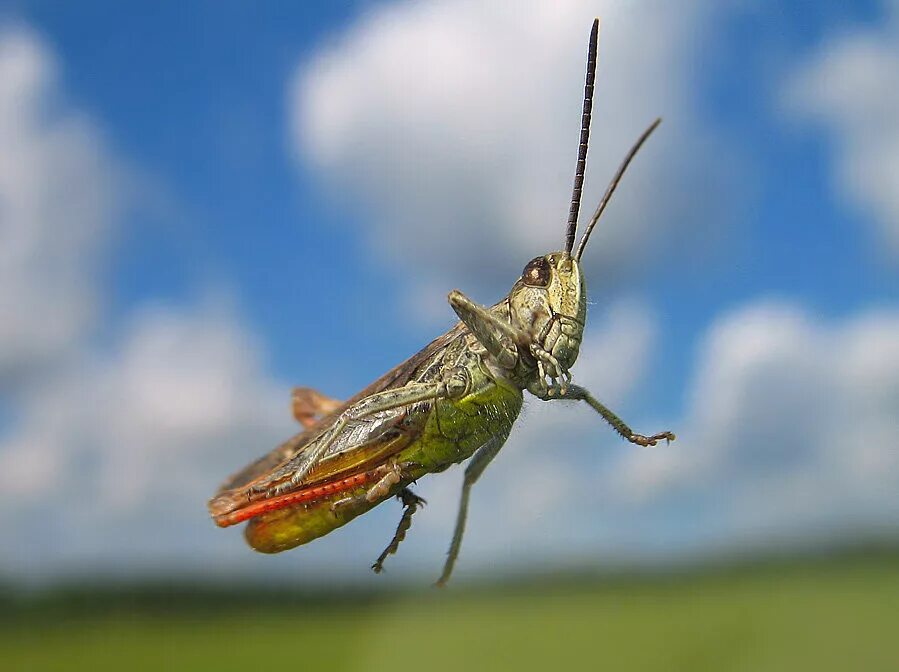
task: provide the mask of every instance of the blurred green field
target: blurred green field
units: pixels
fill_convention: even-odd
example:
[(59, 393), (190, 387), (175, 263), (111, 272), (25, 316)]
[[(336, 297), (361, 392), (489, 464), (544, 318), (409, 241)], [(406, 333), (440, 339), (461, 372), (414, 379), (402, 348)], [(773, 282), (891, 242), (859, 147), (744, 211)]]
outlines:
[(899, 564), (892, 558), (844, 560), (657, 578), (553, 582), (531, 585), (379, 595), (356, 602), (344, 598), (332, 604), (299, 600), (286, 607), (240, 606), (155, 611), (147, 608), (86, 608), (72, 614), (39, 607), (5, 620), (0, 635), (0, 667), (5, 670), (218, 670), (284, 669), (377, 672), (381, 670), (564, 670), (718, 671), (829, 670), (894, 671), (899, 669)]

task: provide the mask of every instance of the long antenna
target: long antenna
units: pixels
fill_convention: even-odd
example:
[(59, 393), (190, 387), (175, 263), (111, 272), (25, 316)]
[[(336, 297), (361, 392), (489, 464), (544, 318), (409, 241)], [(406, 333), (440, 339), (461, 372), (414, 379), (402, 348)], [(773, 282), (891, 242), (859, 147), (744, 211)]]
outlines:
[(643, 133), (632, 147), (619, 167), (612, 180), (608, 186), (587, 227), (574, 255), (574, 260), (579, 261), (592, 231), (597, 223), (627, 168), (637, 153), (645, 142), (662, 121), (661, 118), (657, 118)]
[(582, 192), (590, 128), (597, 56), (597, 47), (599, 27), (599, 19), (595, 18), (593, 23), (589, 40), (588, 55), (581, 128), (577, 163), (566, 234), (566, 251), (570, 256), (575, 239)]

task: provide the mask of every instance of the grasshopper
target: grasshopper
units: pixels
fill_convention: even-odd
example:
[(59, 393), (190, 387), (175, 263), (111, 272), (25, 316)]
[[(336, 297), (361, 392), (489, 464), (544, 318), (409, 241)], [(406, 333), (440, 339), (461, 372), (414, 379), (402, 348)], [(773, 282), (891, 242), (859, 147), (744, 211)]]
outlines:
[(377, 574), (405, 537), (415, 513), (425, 502), (409, 488), (418, 478), (471, 458), (466, 468), (454, 533), (438, 585), (447, 583), (461, 548), (471, 488), (503, 446), (522, 407), (525, 390), (542, 401), (569, 400), (585, 401), (625, 440), (644, 447), (676, 438), (668, 431), (648, 436), (639, 435), (586, 389), (572, 383), (571, 368), (578, 356), (586, 318), (586, 291), (580, 261), (590, 235), (634, 156), (661, 121), (657, 118), (634, 144), (615, 174), (578, 243), (574, 249), (590, 128), (599, 25), (596, 19), (590, 35), (579, 147), (564, 250), (536, 257), (529, 262), (507, 296), (491, 307), (482, 307), (456, 289), (447, 298), (461, 322), (344, 403), (308, 388), (294, 389), (293, 414), (306, 429), (228, 479), (208, 504), (213, 519), (222, 528), (249, 520), (245, 534), (250, 547), (265, 553), (276, 553), (301, 545), (328, 533), (396, 495), (404, 507), (395, 535), (371, 567)]

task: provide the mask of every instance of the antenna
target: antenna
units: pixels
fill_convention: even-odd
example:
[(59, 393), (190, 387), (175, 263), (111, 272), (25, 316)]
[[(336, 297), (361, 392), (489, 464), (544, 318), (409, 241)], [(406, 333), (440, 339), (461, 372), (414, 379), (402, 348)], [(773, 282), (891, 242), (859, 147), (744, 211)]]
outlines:
[(579, 261), (592, 231), (598, 221), (627, 168), (637, 153), (645, 142), (662, 121), (661, 118), (657, 118), (643, 133), (632, 147), (619, 167), (612, 180), (608, 186), (587, 227), (575, 253), (574, 260)]
[(570, 255), (575, 239), (583, 185), (592, 111), (592, 106), (597, 55), (597, 49), (599, 26), (599, 19), (595, 18), (593, 23), (589, 40), (587, 65), (581, 128), (575, 176), (566, 233), (566, 253)]

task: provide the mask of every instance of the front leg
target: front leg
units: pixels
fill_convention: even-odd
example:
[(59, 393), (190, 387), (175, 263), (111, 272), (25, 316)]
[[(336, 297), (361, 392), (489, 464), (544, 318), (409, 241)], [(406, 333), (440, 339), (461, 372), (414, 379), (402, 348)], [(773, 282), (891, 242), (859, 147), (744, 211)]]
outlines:
[(536, 395), (541, 396), (547, 394), (551, 396), (558, 391), (565, 391), (571, 379), (570, 374), (553, 355), (533, 340), (530, 334), (517, 328), (485, 308), (472, 301), (458, 290), (453, 290), (449, 295), (449, 301), (455, 312), (496, 362), (505, 369), (514, 369), (518, 363), (520, 352), (526, 352), (535, 363), (538, 373)]
[(613, 412), (591, 395), (585, 388), (575, 385), (569, 385), (566, 390), (560, 392), (560, 396), (544, 395), (536, 395), (546, 401), (555, 399), (568, 400), (581, 400), (586, 402), (604, 418), (614, 430), (629, 442), (643, 446), (653, 446), (662, 440), (670, 443), (676, 438), (673, 432), (667, 431), (650, 436), (646, 436), (636, 433)]
[(518, 361), (518, 349), (516, 343), (523, 337), (511, 325), (494, 315), (490, 311), (474, 302), (457, 290), (453, 290), (448, 297), (449, 303), (460, 319), (474, 335), (480, 343), (502, 368), (513, 369)]

